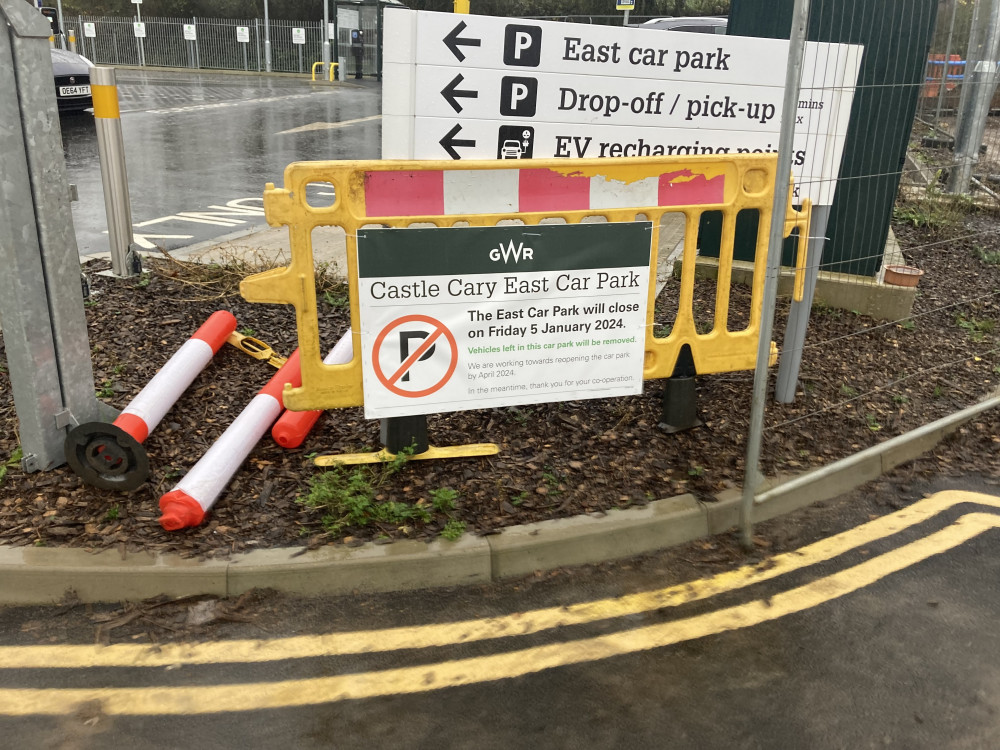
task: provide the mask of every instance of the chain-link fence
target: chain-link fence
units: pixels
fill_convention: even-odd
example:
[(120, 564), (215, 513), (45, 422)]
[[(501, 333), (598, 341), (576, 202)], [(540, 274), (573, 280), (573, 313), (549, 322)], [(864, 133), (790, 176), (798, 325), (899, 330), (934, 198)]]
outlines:
[[(268, 68), (266, 47), (270, 44), (270, 71), (310, 74), (313, 64), (323, 60), (324, 26), (322, 20), (300, 21), (249, 19), (177, 18), (144, 17), (140, 23), (137, 18), (106, 16), (77, 16), (78, 50), (96, 64), (123, 66), (144, 66), (265, 72)], [(340, 78), (358, 76), (357, 60), (361, 59), (360, 75), (365, 76), (380, 76), (380, 7), (374, 5), (334, 4), (328, 29), (332, 62), (340, 62)], [(360, 29), (363, 33), (363, 53), (359, 58), (352, 52), (351, 29)]]

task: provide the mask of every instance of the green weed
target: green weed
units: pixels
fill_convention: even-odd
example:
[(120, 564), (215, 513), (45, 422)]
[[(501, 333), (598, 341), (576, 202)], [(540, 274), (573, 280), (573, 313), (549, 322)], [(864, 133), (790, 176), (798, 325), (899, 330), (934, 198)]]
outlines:
[(984, 262), (990, 265), (1000, 265), (1000, 250), (985, 250), (982, 248), (977, 246), (975, 249), (975, 255)]
[(324, 302), (335, 309), (347, 309), (349, 306), (349, 294), (346, 286), (323, 292), (323, 298)]
[(455, 519), (451, 519), (446, 524), (442, 531), (440, 532), (440, 536), (450, 541), (455, 541), (462, 536), (466, 529), (466, 523)]
[(3, 482), (10, 468), (18, 467), (23, 457), (23, 452), (21, 447), (17, 447), (12, 453), (6, 462), (2, 465), (0, 465), (0, 485)]
[(879, 423), (878, 423), (876, 415), (870, 412), (865, 415), (866, 424), (871, 431), (875, 432), (879, 431), (883, 426)]
[(97, 398), (112, 398), (114, 395), (113, 384), (111, 380), (104, 380), (101, 385), (100, 389), (96, 391)]
[(846, 397), (851, 398), (855, 397), (859, 395), (859, 391), (855, 388), (843, 382), (840, 387), (840, 394)]
[(520, 506), (526, 500), (528, 495), (527, 491), (522, 491), (516, 495), (511, 498), (511, 504), (515, 506)]
[(912, 317), (904, 320), (897, 324), (900, 329), (907, 331), (913, 331), (916, 329), (916, 325)]
[(365, 527), (377, 524), (405, 525), (410, 522), (427, 523), (432, 515), (422, 506), (391, 500), (377, 500), (376, 495), (380, 486), (406, 463), (406, 456), (401, 452), (394, 461), (375, 467), (364, 466), (351, 468), (336, 467), (310, 479), (308, 494), (298, 499), (300, 503), (323, 512), (321, 522), (325, 530), (332, 534), (339, 534), (348, 527)]
[(431, 499), (431, 503), (435, 510), (444, 513), (449, 513), (455, 509), (455, 500), (459, 497), (459, 493), (455, 490), (450, 488), (439, 488), (430, 491), (429, 494)]
[(251, 338), (256, 337), (256, 331), (249, 327), (244, 327), (239, 329), (239, 333), (244, 336), (251, 337)]
[(900, 394), (895, 394), (893, 397), (893, 402), (900, 405), (904, 405), (910, 402), (907, 396)]
[(925, 198), (909, 201), (900, 201), (896, 203), (893, 213), (893, 219), (898, 223), (910, 224), (915, 227), (939, 228), (954, 225), (974, 208), (974, 204), (968, 196), (948, 195), (929, 190)]
[(112, 504), (109, 508), (105, 516), (105, 520), (110, 521), (114, 521), (119, 519), (120, 515), (120, 510), (118, 504)]
[(688, 468), (688, 475), (692, 477), (700, 477), (704, 475), (704, 467), (700, 466), (696, 466)]
[(542, 478), (545, 483), (549, 495), (556, 496), (561, 494), (560, 483), (560, 477), (550, 470), (542, 473)]
[(995, 321), (988, 319), (967, 318), (965, 315), (960, 313), (956, 318), (956, 324), (961, 328), (966, 331), (970, 339), (974, 342), (980, 342), (984, 340), (988, 334), (992, 333), (995, 329)]

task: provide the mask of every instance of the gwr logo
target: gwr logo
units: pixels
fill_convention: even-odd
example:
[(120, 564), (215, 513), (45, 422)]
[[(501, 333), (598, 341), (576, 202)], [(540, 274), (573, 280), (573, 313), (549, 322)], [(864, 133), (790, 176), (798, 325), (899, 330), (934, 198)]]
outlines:
[(506, 25), (503, 60), (505, 65), (529, 67), (537, 67), (540, 62), (542, 27), (514, 24)]
[(498, 261), (502, 259), (505, 264), (512, 258), (515, 265), (520, 259), (529, 260), (533, 260), (533, 249), (529, 247), (525, 247), (521, 241), (516, 248), (511, 239), (506, 248), (502, 243), (496, 248), (491, 249), (489, 255), (490, 260), (494, 261)]

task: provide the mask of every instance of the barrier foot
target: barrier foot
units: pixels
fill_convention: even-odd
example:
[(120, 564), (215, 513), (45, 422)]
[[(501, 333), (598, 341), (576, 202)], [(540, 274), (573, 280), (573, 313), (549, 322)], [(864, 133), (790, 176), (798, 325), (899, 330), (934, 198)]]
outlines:
[(675, 433), (703, 425), (697, 416), (697, 405), (695, 377), (689, 377), (673, 377), (666, 379), (662, 400), (662, 410), (659, 428), (668, 433)]
[(412, 415), (403, 417), (395, 417), (382, 419), (380, 423), (380, 437), (383, 447), (394, 454), (404, 450), (410, 450), (415, 454), (425, 453), (429, 447), (427, 428), (426, 415)]
[(136, 489), (148, 478), (150, 469), (147, 455), (143, 447), (134, 437), (115, 425), (97, 422), (89, 422), (74, 428), (68, 435), (65, 442), (65, 455), (68, 463), (75, 473), (88, 484), (103, 489), (125, 491)]
[[(476, 443), (463, 445), (441, 447), (429, 446), (425, 452), (405, 456), (407, 461), (449, 458), (455, 458), (494, 455), (499, 454), (499, 446), (494, 443)], [(317, 466), (328, 466), (388, 463), (396, 460), (398, 455), (384, 448), (377, 452), (318, 456), (312, 462)]]

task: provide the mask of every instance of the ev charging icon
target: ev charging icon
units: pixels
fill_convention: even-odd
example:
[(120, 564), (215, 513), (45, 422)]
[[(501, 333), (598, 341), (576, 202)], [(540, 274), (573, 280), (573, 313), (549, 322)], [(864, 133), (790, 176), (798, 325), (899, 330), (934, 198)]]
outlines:
[(540, 64), (541, 42), (542, 31), (541, 27), (517, 24), (506, 25), (505, 34), (503, 60), (505, 65), (528, 67), (536, 67)]

